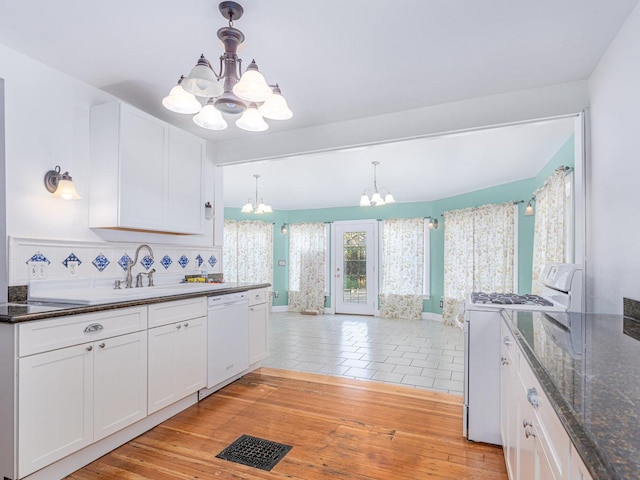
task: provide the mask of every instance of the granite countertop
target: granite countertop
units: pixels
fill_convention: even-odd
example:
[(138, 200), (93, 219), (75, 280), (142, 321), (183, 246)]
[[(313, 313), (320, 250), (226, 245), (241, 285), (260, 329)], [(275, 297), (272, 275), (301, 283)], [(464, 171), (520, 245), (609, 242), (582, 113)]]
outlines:
[(224, 288), (218, 287), (214, 290), (182, 293), (143, 299), (118, 301), (111, 303), (92, 305), (36, 301), (21, 303), (8, 303), (0, 304), (0, 323), (15, 323), (53, 318), (57, 317), (95, 312), (135, 306), (147, 305), (156, 303), (205, 296), (215, 296), (269, 287), (268, 283), (263, 284), (230, 284)]
[(505, 310), (504, 317), (560, 419), (594, 479), (626, 479), (637, 478), (640, 471), (640, 321), (616, 315), (569, 313), (551, 313)]

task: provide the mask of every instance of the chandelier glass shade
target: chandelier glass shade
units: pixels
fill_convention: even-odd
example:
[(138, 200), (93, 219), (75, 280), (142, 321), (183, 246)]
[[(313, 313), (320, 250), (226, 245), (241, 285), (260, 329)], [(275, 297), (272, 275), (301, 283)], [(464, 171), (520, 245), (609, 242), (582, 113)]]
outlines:
[(258, 180), (261, 176), (258, 174), (253, 174), (256, 183), (255, 196), (255, 202), (253, 199), (249, 198), (246, 204), (242, 207), (241, 212), (244, 213), (251, 213), (260, 214), (273, 213), (272, 207), (264, 202), (261, 198), (259, 203), (257, 198), (260, 198), (258, 194)]
[[(374, 185), (373, 189), (367, 188), (364, 190), (359, 203), (360, 206), (383, 206), (383, 205), (395, 203), (395, 199), (387, 187), (378, 188), (377, 181), (376, 169), (380, 162), (374, 160), (372, 163), (374, 167)], [(372, 197), (368, 197), (370, 193)]]
[[(235, 123), (239, 128), (250, 131), (263, 131), (269, 128), (264, 118), (275, 120), (288, 120), (293, 115), (277, 84), (269, 85), (259, 70), (254, 59), (242, 74), (242, 59), (237, 56), (237, 48), (245, 39), (244, 34), (233, 26), (233, 21), (239, 19), (243, 13), (243, 7), (234, 1), (225, 1), (219, 4), (220, 13), (229, 21), (229, 26), (220, 28), (216, 34), (224, 46), (224, 52), (220, 57), (219, 73), (215, 71), (203, 53), (187, 77), (182, 76), (162, 103), (165, 108), (176, 113), (185, 114), (196, 114), (193, 119), (198, 126), (212, 130), (223, 130), (228, 126), (221, 114), (242, 115)], [(216, 109), (219, 115), (213, 114), (212, 109)]]

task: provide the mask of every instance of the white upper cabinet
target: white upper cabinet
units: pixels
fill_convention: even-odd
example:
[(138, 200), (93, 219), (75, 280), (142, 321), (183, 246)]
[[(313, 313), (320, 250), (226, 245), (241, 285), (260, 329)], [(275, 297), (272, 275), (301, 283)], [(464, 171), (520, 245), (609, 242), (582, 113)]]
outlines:
[(202, 234), (204, 225), (203, 166), (205, 144), (203, 140), (188, 134), (126, 104), (115, 102), (91, 107), (91, 158), (89, 207), (90, 227), (139, 230), (187, 234)]

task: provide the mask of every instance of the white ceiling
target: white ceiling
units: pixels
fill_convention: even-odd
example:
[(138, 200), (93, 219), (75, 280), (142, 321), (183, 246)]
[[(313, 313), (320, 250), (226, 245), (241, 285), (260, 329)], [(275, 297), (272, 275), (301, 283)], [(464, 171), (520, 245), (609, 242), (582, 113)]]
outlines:
[[(246, 13), (235, 24), (247, 37), (238, 54), (247, 62), (254, 58), (270, 83), (279, 82), (295, 116), (286, 122), (269, 121), (271, 129), (260, 134), (244, 132), (232, 124), (225, 132), (208, 132), (194, 125), (190, 118), (164, 110), (160, 102), (181, 75), (188, 73), (202, 52), (216, 65), (222, 49), (215, 32), (227, 23), (218, 10), (218, 0), (113, 0), (98, 2), (83, 0), (0, 0), (0, 43), (113, 94), (147, 112), (214, 142), (256, 136), (495, 94), (587, 79), (638, 0), (540, 0), (520, 1), (498, 0), (395, 0), (240, 0)], [(470, 148), (469, 144), (457, 146), (460, 137), (448, 138), (421, 155), (421, 162), (434, 164), (427, 170), (412, 164), (400, 165), (418, 153), (406, 151), (411, 142), (346, 153), (306, 157), (292, 168), (308, 178), (320, 178), (332, 161), (339, 165), (333, 176), (348, 178), (350, 192), (370, 184), (371, 170), (356, 163), (369, 163), (374, 155), (381, 155), (380, 178), (405, 202), (420, 188), (432, 198), (445, 194), (444, 185), (464, 183), (464, 189), (477, 189), (463, 176), (466, 171), (473, 178), (483, 177), (459, 163), (457, 169), (442, 154)], [(302, 180), (281, 174), (290, 190), (303, 184)], [(475, 158), (482, 165), (499, 161), (494, 143), (490, 160)], [(531, 171), (529, 158), (524, 170), (512, 174), (524, 179)], [(420, 178), (419, 186), (405, 183), (410, 178)], [(256, 168), (246, 168), (250, 184)], [(320, 170), (310, 165), (320, 156)], [(403, 172), (405, 184), (392, 176)], [(446, 166), (448, 177), (439, 176)], [(276, 207), (275, 193), (269, 195)], [(352, 164), (358, 173), (348, 170)], [(242, 182), (243, 193), (249, 188)]]
[(373, 187), (373, 161), (379, 161), (377, 168), (377, 188), (387, 187), (399, 203), (430, 201), (518, 180), (534, 177), (567, 140), (574, 130), (575, 118), (561, 119), (424, 138), (286, 158), (224, 167), (224, 206), (240, 207), (250, 198), (255, 200), (255, 174), (261, 175), (258, 181), (259, 195), (276, 210), (283, 210), (357, 206), (364, 189)]

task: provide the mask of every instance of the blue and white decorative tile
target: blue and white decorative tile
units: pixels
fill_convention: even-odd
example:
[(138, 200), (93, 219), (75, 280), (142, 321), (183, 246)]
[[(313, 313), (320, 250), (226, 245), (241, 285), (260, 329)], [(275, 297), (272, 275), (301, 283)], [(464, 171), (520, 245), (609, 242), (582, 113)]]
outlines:
[(208, 260), (208, 263), (213, 267), (215, 266), (217, 262), (217, 258), (213, 255), (211, 255)]
[(140, 262), (145, 269), (148, 270), (154, 264), (154, 260), (149, 255), (145, 255)]
[(92, 264), (97, 268), (99, 272), (102, 272), (110, 263), (106, 256), (104, 256), (101, 252), (92, 262)]
[(195, 260), (196, 260), (197, 265), (198, 269), (202, 264), (204, 261), (200, 254), (198, 254)]
[(48, 264), (52, 263), (44, 256), (44, 255), (39, 252), (35, 254), (28, 260), (24, 263), (35, 262), (45, 262)]
[(68, 262), (77, 262), (78, 266), (79, 265), (83, 262), (73, 253), (72, 253), (61, 263), (66, 267), (64, 268), (68, 268)]
[(126, 253), (119, 259), (118, 263), (124, 271), (126, 271), (128, 267), (128, 265), (133, 263), (133, 261)]
[(168, 255), (165, 255), (161, 260), (160, 262), (165, 269), (168, 269), (169, 267), (173, 262), (171, 259)]
[(187, 264), (189, 263), (189, 259), (184, 255), (183, 255), (179, 258), (178, 263), (183, 269), (186, 268)]

